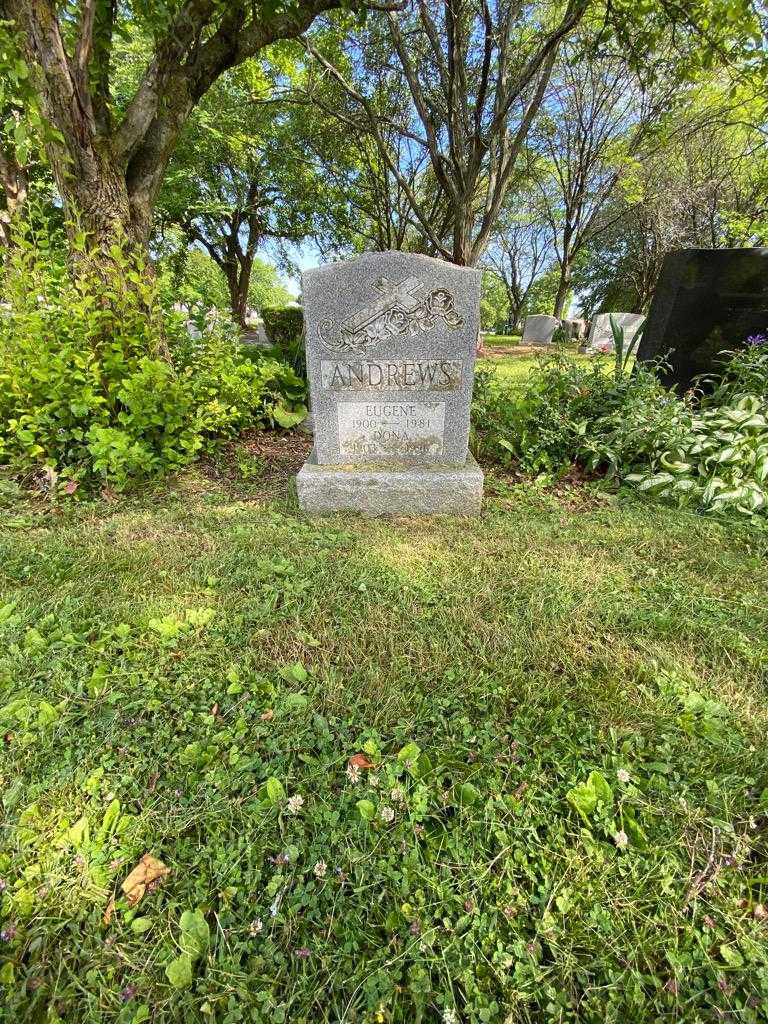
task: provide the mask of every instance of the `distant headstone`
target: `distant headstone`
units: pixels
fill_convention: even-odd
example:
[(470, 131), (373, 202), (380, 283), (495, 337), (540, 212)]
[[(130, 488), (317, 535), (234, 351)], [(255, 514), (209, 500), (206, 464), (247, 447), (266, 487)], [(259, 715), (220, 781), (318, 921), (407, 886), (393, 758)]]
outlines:
[(484, 475), (468, 451), (469, 419), (479, 322), (480, 272), (419, 255), (396, 252), (368, 254), (303, 273), (307, 366), (314, 420), (314, 450), (296, 478), (300, 506), (310, 514), (346, 510), (366, 515), (451, 513), (470, 514), (479, 512)]
[(572, 340), (582, 341), (585, 337), (587, 324), (586, 320), (579, 318), (563, 319), (562, 324), (566, 331), (568, 338)]
[(611, 323), (611, 317), (619, 328), (623, 328), (625, 345), (629, 344), (634, 338), (645, 318), (642, 314), (618, 312), (597, 314), (593, 318), (588, 338), (587, 351), (592, 352), (610, 352), (614, 350), (614, 341)]
[(671, 253), (665, 258), (638, 353), (638, 361), (648, 361), (663, 358), (670, 366), (661, 368), (660, 375), (664, 384), (682, 391), (690, 388), (696, 375), (717, 373), (722, 351), (742, 348), (749, 336), (764, 333), (768, 324), (768, 248), (747, 248), (743, 249), (686, 249)]
[(556, 317), (544, 314), (536, 314), (525, 317), (521, 343), (525, 345), (544, 345), (552, 343), (553, 334), (561, 325), (560, 320)]

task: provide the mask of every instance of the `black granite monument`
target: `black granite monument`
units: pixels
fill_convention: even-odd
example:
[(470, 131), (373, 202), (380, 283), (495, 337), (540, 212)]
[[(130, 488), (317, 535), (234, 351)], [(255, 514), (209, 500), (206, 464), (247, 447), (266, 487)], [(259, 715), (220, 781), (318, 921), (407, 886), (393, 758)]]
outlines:
[(749, 336), (765, 333), (768, 328), (768, 248), (744, 248), (740, 249), (689, 249), (672, 252), (665, 258), (637, 355), (638, 361), (649, 361), (662, 357), (671, 365), (659, 372), (664, 384), (681, 392), (689, 388), (697, 375), (717, 373), (723, 351), (742, 348)]

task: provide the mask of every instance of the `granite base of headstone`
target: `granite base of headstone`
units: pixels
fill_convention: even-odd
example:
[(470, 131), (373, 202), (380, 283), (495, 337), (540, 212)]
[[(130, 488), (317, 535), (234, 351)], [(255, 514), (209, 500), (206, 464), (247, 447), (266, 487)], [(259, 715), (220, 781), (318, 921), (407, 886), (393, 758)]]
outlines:
[(587, 352), (593, 353), (602, 352), (612, 352), (615, 347), (611, 318), (619, 328), (623, 329), (625, 347), (631, 343), (643, 323), (645, 318), (642, 314), (619, 312), (603, 313), (594, 316), (587, 341)]
[(716, 375), (725, 357), (723, 353), (744, 347), (750, 336), (765, 333), (768, 323), (768, 248), (744, 248), (740, 249), (688, 249), (675, 251), (665, 258), (637, 355), (638, 362), (660, 362), (658, 372), (663, 383), (682, 392), (688, 390), (699, 375)]
[(554, 333), (561, 325), (560, 320), (556, 317), (544, 314), (536, 314), (525, 317), (521, 345), (547, 345), (552, 343)]
[(480, 272), (415, 254), (390, 252), (370, 254), (305, 272), (303, 276), (307, 364), (314, 421), (314, 449), (296, 478), (299, 506), (310, 515), (346, 511), (368, 516), (444, 514), (468, 515), (480, 512), (484, 475), (468, 451), (469, 419), (479, 322)]

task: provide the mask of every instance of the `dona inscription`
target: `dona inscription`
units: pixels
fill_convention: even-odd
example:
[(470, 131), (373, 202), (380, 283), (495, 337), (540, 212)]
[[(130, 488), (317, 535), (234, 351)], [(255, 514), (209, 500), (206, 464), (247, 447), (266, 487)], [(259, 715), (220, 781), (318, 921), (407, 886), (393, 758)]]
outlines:
[(343, 461), (416, 461), (428, 463), (438, 462), (442, 459), (445, 418), (445, 402), (432, 403), (391, 401), (387, 402), (345, 402), (338, 405), (338, 430), (339, 446)]
[(392, 390), (417, 391), (456, 391), (462, 384), (462, 364), (459, 360), (373, 361), (354, 362), (321, 360), (321, 387), (334, 391), (359, 390), (388, 391)]

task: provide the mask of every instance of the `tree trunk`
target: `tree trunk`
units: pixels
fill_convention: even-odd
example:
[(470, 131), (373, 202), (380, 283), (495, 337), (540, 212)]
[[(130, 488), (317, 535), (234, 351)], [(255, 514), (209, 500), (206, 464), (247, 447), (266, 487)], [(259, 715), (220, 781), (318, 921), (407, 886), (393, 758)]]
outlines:
[(565, 258), (561, 265), (560, 277), (554, 305), (553, 314), (558, 320), (562, 318), (567, 297), (570, 290), (571, 280), (571, 271), (570, 262)]
[(23, 209), (26, 203), (28, 192), (28, 180), (27, 169), (18, 164), (14, 155), (0, 151), (0, 183), (3, 189), (5, 200), (5, 209), (0, 210), (0, 244), (7, 249), (11, 243), (11, 238), (13, 221)]
[(249, 288), (252, 269), (251, 262), (246, 260), (242, 263), (226, 264), (225, 273), (230, 299), (230, 306), (233, 319), (236, 325), (243, 329), (247, 328), (246, 319)]
[(125, 175), (104, 160), (99, 169), (99, 173), (87, 179), (76, 179), (68, 174), (56, 174), (57, 184), (63, 199), (71, 236), (79, 229), (86, 231), (88, 250), (107, 256), (111, 245), (120, 239), (144, 248), (148, 241), (150, 225), (134, 219)]

